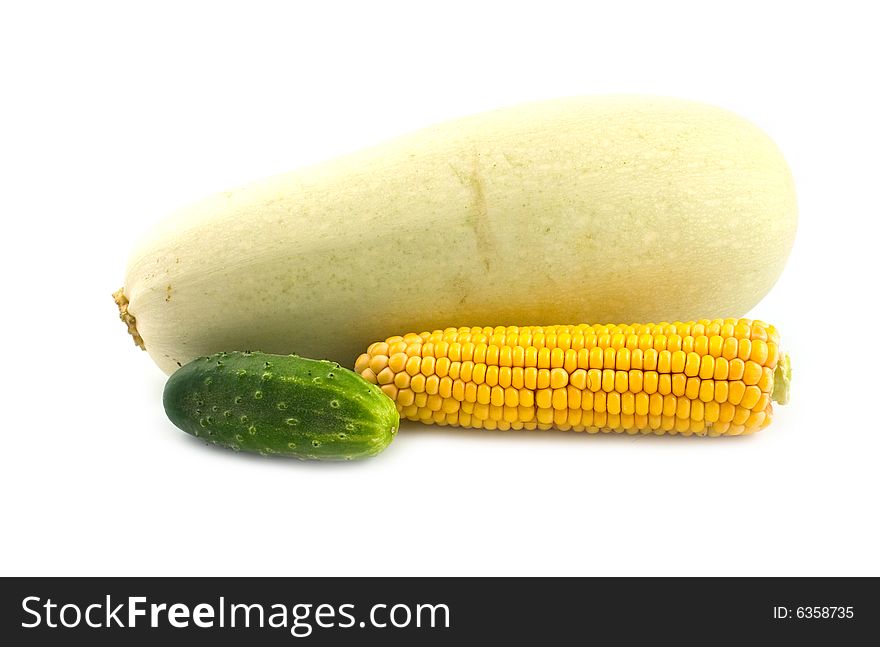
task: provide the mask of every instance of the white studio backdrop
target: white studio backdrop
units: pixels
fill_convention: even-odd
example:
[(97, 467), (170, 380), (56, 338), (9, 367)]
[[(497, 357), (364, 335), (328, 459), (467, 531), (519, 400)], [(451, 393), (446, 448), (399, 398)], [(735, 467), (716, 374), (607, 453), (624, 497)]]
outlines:
[[(3, 426), (0, 575), (879, 575), (876, 469), (880, 438), (876, 417), (875, 317), (877, 260), (878, 45), (869, 2), (522, 2), (330, 3), (326, 2), (8, 3), (0, 11), (0, 149), (3, 293)], [(801, 211), (797, 242), (783, 277), (750, 315), (776, 324), (794, 361), (793, 399), (764, 433), (741, 439), (698, 439), (461, 431), (406, 424), (385, 454), (357, 464), (314, 464), (246, 456), (206, 447), (169, 424), (160, 405), (164, 376), (126, 335), (109, 293), (120, 286), (128, 254), (140, 235), (172, 209), (210, 193), (335, 156), (442, 120), (529, 100), (611, 92), (659, 94), (700, 100), (736, 111), (765, 129), (785, 153), (795, 177)]]

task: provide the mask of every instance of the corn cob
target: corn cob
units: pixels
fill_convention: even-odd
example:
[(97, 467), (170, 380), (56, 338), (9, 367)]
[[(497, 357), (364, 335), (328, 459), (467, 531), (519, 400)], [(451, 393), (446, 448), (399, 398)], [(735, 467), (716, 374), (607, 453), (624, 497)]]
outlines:
[(356, 360), (355, 371), (378, 386), (395, 401), (402, 418), (428, 423), (486, 429), (559, 429), (563, 430), (719, 436), (749, 434), (768, 426), (774, 413), (771, 401), (787, 403), (790, 368), (788, 355), (780, 353), (777, 329), (761, 321), (745, 319), (720, 319), (657, 324), (467, 327), (406, 334), (374, 343)]

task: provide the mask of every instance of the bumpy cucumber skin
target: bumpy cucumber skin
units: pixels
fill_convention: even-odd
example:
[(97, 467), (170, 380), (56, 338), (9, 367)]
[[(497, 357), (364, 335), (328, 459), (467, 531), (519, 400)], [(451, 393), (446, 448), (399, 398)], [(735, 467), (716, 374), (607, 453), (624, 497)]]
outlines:
[(378, 454), (392, 441), (399, 427), (399, 416), (395, 403), (377, 387), (353, 372), (333, 362), (255, 352), (229, 352), (196, 359), (177, 370), (166, 383), (163, 400), (166, 413), (175, 426), (210, 443), (226, 446), (234, 450), (321, 460), (351, 460)]

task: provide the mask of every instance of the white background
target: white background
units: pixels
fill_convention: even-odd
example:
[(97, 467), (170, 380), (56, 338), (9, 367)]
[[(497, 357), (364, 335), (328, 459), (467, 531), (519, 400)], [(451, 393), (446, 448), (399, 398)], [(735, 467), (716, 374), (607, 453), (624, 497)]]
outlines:
[[(479, 3), (464, 3), (237, 3), (8, 3), (0, 13), (0, 159), (2, 214), (2, 410), (0, 574), (553, 575), (841, 575), (880, 574), (877, 508), (880, 431), (877, 424), (878, 130), (877, 34), (867, 2)], [(697, 99), (735, 110), (763, 127), (786, 153), (796, 180), (801, 211), (796, 245), (782, 279), (751, 315), (777, 324), (795, 365), (792, 402), (763, 434), (743, 439), (593, 437), (559, 432), (523, 434), (441, 430), (407, 425), (384, 455), (356, 464), (313, 464), (246, 456), (208, 448), (171, 426), (160, 405), (164, 376), (126, 335), (109, 294), (120, 286), (128, 254), (140, 235), (170, 210), (209, 193), (341, 154), (435, 122), (527, 100), (610, 92), (652, 93)]]

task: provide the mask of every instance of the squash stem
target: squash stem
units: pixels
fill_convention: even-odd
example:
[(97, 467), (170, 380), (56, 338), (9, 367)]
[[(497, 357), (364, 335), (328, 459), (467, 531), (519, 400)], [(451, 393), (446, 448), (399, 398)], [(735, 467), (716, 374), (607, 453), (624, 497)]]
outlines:
[(132, 337), (135, 344), (145, 351), (144, 341), (139, 333), (136, 326), (136, 320), (134, 316), (129, 313), (128, 309), (129, 301), (124, 292), (124, 288), (121, 288), (112, 294), (119, 311), (119, 317), (126, 325), (129, 333)]

